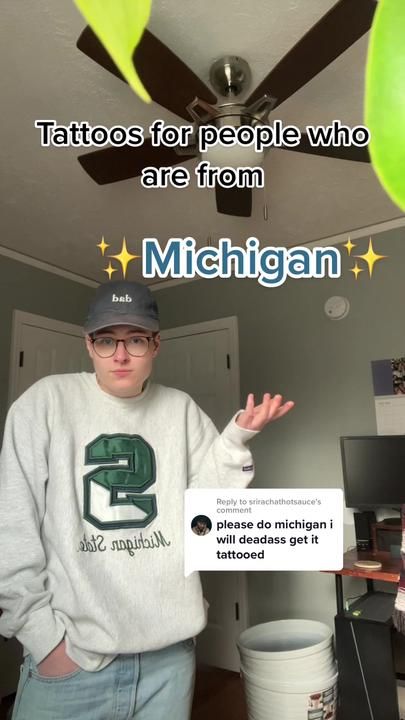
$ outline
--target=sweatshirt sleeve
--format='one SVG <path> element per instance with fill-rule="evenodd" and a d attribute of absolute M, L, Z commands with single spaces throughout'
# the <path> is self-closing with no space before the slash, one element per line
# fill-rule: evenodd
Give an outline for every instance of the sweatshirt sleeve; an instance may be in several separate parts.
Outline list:
<path fill-rule="evenodd" d="M 188 452 L 189 488 L 246 488 L 254 478 L 254 465 L 252 456 L 247 444 L 253 437 L 257 435 L 257 431 L 250 431 L 240 427 L 236 423 L 236 418 L 241 411 L 237 412 L 225 428 L 221 434 L 219 434 L 212 421 L 193 401 L 189 408 L 189 430 L 188 435 L 189 445 Z"/>
<path fill-rule="evenodd" d="M 37 665 L 59 643 L 64 634 L 63 624 L 56 619 L 50 604 L 51 595 L 47 588 L 46 558 L 41 539 L 41 525 L 45 510 L 45 497 L 48 470 L 49 427 L 44 398 L 32 387 L 12 406 L 7 417 L 0 460 L 0 607 L 2 611 L 0 618 L 0 634 L 6 637 L 15 636 L 32 655 Z"/>

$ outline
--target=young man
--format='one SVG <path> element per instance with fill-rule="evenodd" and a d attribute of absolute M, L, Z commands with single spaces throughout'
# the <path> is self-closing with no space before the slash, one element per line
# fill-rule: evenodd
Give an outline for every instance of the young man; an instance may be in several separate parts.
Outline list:
<path fill-rule="evenodd" d="M 253 478 L 253 462 L 246 443 L 269 422 L 286 414 L 293 405 L 266 394 L 258 407 L 250 394 L 245 409 L 232 419 L 221 435 L 198 406 L 183 392 L 153 384 L 149 379 L 160 344 L 158 310 L 151 293 L 144 285 L 122 281 L 99 286 L 85 325 L 86 344 L 96 372 L 49 376 L 32 385 L 12 406 L 7 419 L 0 464 L 0 608 L 0 635 L 18 637 L 25 654 L 12 720 L 187 720 L 190 712 L 194 679 L 194 637 L 206 626 L 206 616 L 198 572 L 185 579 L 183 565 L 183 500 L 186 487 L 246 487 Z"/>

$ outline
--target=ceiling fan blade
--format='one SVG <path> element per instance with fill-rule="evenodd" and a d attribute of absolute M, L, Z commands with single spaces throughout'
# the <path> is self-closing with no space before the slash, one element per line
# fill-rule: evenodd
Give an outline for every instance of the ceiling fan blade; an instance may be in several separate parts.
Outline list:
<path fill-rule="evenodd" d="M 376 0 L 340 0 L 331 10 L 322 17 L 280 61 L 260 84 L 245 103 L 249 105 L 267 93 L 276 98 L 278 106 L 319 73 L 370 29 L 377 2 Z"/>
<path fill-rule="evenodd" d="M 163 43 L 146 29 L 143 36 L 134 54 L 134 64 L 141 79 L 153 100 L 172 112 L 190 122 L 192 118 L 186 109 L 187 105 L 197 97 L 211 104 L 216 104 L 217 98 L 211 91 L 185 63 Z"/>
<path fill-rule="evenodd" d="M 279 149 L 295 151 L 314 155 L 340 159 L 361 162 L 370 162 L 370 156 L 367 147 L 345 146 L 340 146 L 336 147 L 332 146 L 313 146 L 309 141 L 308 136 L 302 132 L 300 144 L 294 147 L 288 147 L 286 146 Z"/>
<path fill-rule="evenodd" d="M 82 32 L 76 44 L 77 48 L 91 59 L 125 82 L 127 82 L 98 38 L 88 25 Z"/>
<path fill-rule="evenodd" d="M 141 40 L 134 53 L 133 58 L 137 73 L 153 100 L 164 107 L 191 123 L 192 119 L 186 108 L 187 105 L 197 97 L 211 104 L 216 104 L 217 98 L 211 91 L 185 63 L 162 42 L 146 29 Z M 122 75 L 99 40 L 90 27 L 86 27 L 81 34 L 77 42 L 78 49 L 106 69 L 121 79 L 125 81 Z"/>
<path fill-rule="evenodd" d="M 252 213 L 252 190 L 249 188 L 224 188 L 216 184 L 215 192 L 216 198 L 216 205 L 218 213 L 243 217 L 250 217 Z"/>
<path fill-rule="evenodd" d="M 173 166 L 187 161 L 195 157 L 195 155 L 177 155 L 174 149 L 162 146 L 158 147 L 151 146 L 151 138 L 147 138 L 142 146 L 138 147 L 125 146 L 119 147 L 111 147 L 79 156 L 78 159 L 81 165 L 94 181 L 101 185 L 117 182 L 139 176 L 144 168 L 149 166 L 160 167 Z"/>

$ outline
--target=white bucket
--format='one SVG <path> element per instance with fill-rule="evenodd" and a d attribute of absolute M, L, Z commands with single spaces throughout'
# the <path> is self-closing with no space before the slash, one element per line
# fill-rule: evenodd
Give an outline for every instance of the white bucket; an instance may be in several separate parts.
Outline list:
<path fill-rule="evenodd" d="M 337 671 L 333 654 L 332 631 L 323 623 L 305 620 L 282 620 L 259 625 L 244 631 L 241 635 L 238 642 L 248 710 L 249 720 L 331 720 L 336 720 L 337 683 Z"/>

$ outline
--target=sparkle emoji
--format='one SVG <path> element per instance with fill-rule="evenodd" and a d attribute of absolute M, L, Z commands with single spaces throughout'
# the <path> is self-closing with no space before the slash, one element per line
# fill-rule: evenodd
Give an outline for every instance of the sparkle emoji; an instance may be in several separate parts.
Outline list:
<path fill-rule="evenodd" d="M 103 269 L 103 271 L 107 273 L 109 277 L 109 280 L 111 280 L 112 274 L 115 272 L 117 272 L 117 269 L 112 266 L 110 260 L 108 267 Z"/>
<path fill-rule="evenodd" d="M 101 242 L 96 246 L 101 249 L 100 250 L 103 257 L 105 253 L 105 251 L 110 245 L 106 243 L 105 242 L 104 237 L 103 235 Z"/>
<path fill-rule="evenodd" d="M 369 240 L 369 246 L 366 254 L 360 255 L 356 255 L 355 257 L 362 259 L 367 263 L 369 271 L 369 275 L 371 279 L 375 263 L 381 260 L 386 258 L 388 256 L 379 255 L 376 253 L 374 251 L 371 238 Z"/>
<path fill-rule="evenodd" d="M 358 265 L 356 260 L 355 266 L 352 268 L 350 268 L 350 270 L 355 276 L 356 280 L 358 279 L 358 275 L 365 270 L 361 269 Z"/>
<path fill-rule="evenodd" d="M 343 245 L 347 250 L 349 257 L 351 254 L 352 249 L 356 247 L 356 245 L 351 242 L 350 236 L 349 235 L 348 241 Z"/>
<path fill-rule="evenodd" d="M 121 252 L 116 255 L 110 255 L 108 256 L 116 260 L 120 263 L 122 268 L 123 278 L 125 279 L 128 266 L 131 261 L 140 257 L 139 255 L 134 255 L 130 253 L 127 248 L 125 236 L 123 239 Z"/>

